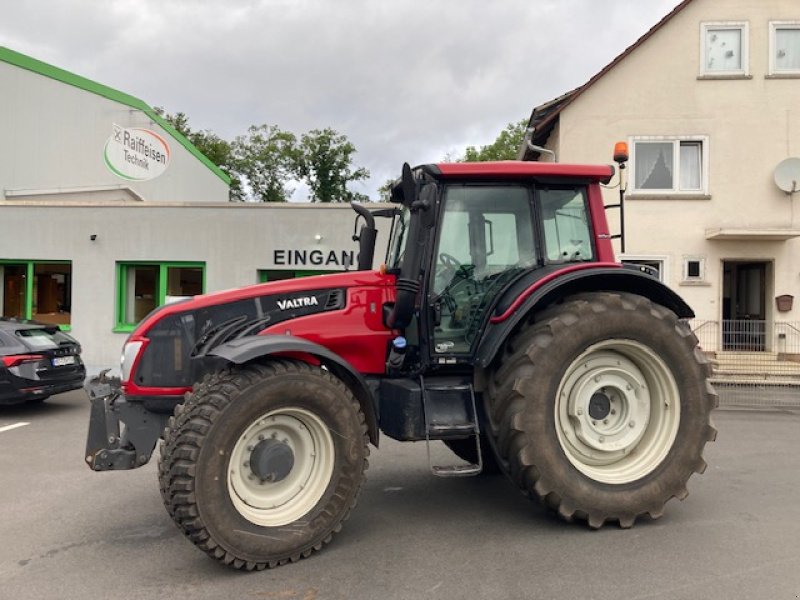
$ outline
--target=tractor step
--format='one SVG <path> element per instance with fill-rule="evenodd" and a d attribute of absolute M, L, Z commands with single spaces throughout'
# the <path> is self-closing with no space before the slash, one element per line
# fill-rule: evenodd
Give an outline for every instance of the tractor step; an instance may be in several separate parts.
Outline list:
<path fill-rule="evenodd" d="M 457 439 L 467 437 L 472 435 L 474 430 L 474 423 L 458 423 L 460 424 L 446 425 L 429 425 L 428 430 L 432 439 Z"/>
<path fill-rule="evenodd" d="M 474 476 L 480 474 L 482 470 L 482 465 L 476 464 L 464 463 L 466 464 L 447 466 L 440 466 L 432 465 L 431 470 L 433 474 L 439 477 L 461 477 Z"/>
<path fill-rule="evenodd" d="M 425 423 L 425 436 L 429 467 L 433 474 L 440 477 L 458 477 L 473 476 L 481 473 L 483 467 L 481 458 L 480 433 L 474 390 L 471 383 L 460 381 L 444 381 L 438 380 L 434 383 L 426 385 L 425 380 L 420 375 L 420 385 Z M 467 462 L 449 465 L 434 465 L 431 457 L 430 446 L 431 440 L 465 439 L 472 438 L 476 445 L 477 463 Z"/>

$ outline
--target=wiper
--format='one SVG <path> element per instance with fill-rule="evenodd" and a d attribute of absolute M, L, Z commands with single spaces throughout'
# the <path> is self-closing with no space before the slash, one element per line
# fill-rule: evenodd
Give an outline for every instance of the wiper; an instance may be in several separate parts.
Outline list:
<path fill-rule="evenodd" d="M 244 337 L 253 333 L 257 330 L 263 329 L 263 326 L 270 322 L 272 320 L 272 316 L 266 316 L 249 323 L 248 323 L 246 327 L 237 333 L 234 337 L 238 339 Z"/>
<path fill-rule="evenodd" d="M 217 339 L 219 338 L 221 334 L 225 333 L 230 329 L 238 325 L 247 320 L 247 317 L 244 315 L 227 320 L 212 328 L 201 336 L 192 347 L 190 353 L 191 356 L 196 356 L 198 350 L 209 342 L 212 338 Z"/>

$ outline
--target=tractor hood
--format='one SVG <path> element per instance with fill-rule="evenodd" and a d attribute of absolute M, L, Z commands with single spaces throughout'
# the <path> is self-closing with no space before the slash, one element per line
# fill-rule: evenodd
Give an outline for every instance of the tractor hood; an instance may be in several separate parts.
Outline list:
<path fill-rule="evenodd" d="M 351 291 L 391 287 L 395 277 L 371 271 L 358 271 L 274 282 L 198 296 L 158 308 L 146 317 L 129 338 L 126 348 L 133 343 L 141 342 L 142 346 L 135 364 L 130 365 L 130 381 L 126 381 L 123 367 L 123 387 L 127 392 L 152 388 L 181 388 L 191 386 L 197 375 L 197 359 L 205 357 L 213 348 L 235 339 L 259 334 L 279 324 L 324 313 L 346 310 Z"/>

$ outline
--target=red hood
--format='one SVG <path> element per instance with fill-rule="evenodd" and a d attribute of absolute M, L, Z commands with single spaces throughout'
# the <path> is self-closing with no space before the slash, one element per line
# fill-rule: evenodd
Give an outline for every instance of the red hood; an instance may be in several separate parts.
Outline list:
<path fill-rule="evenodd" d="M 163 306 L 149 314 L 137 327 L 135 333 L 140 334 L 147 331 L 154 324 L 165 317 L 173 314 L 262 296 L 334 288 L 369 287 L 384 287 L 394 285 L 394 275 L 386 275 L 376 271 L 352 271 L 348 272 L 305 277 L 258 284 L 196 296 L 189 300 Z"/>

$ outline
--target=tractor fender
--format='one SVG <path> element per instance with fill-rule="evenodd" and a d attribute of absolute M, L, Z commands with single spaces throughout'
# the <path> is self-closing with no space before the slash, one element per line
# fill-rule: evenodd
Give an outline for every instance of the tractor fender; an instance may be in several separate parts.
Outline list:
<path fill-rule="evenodd" d="M 226 342 L 208 352 L 208 357 L 215 357 L 237 365 L 246 363 L 256 359 L 274 355 L 300 353 L 314 357 L 327 369 L 341 380 L 351 391 L 358 401 L 364 414 L 370 440 L 377 448 L 379 440 L 379 430 L 374 398 L 365 379 L 348 361 L 325 347 L 300 337 L 288 335 L 253 335 Z"/>
<path fill-rule="evenodd" d="M 600 267 L 564 271 L 563 274 L 557 272 L 544 277 L 540 276 L 520 293 L 514 292 L 514 297 L 501 297 L 495 307 L 484 331 L 476 353 L 476 366 L 488 367 L 505 341 L 523 319 L 569 296 L 585 292 L 613 291 L 637 294 L 671 310 L 680 318 L 694 318 L 694 312 L 679 295 L 651 275 L 634 268 Z"/>

